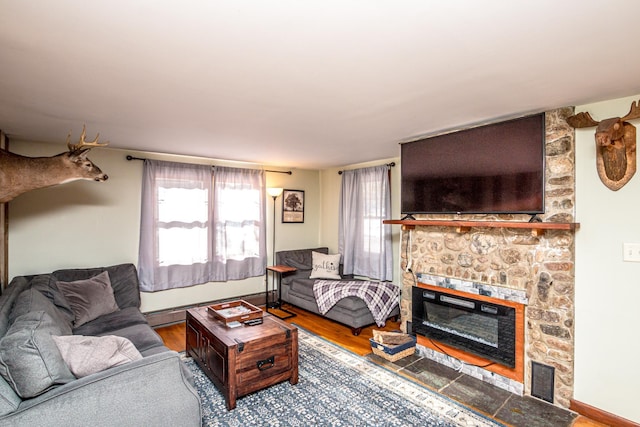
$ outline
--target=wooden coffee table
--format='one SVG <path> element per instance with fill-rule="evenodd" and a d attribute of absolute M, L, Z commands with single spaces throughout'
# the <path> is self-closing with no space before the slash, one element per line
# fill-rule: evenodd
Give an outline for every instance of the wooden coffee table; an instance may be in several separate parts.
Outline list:
<path fill-rule="evenodd" d="M 208 314 L 206 306 L 187 310 L 186 319 L 186 351 L 197 363 L 203 371 L 223 393 L 229 410 L 235 409 L 237 398 L 286 380 L 293 384 L 298 383 L 298 333 L 297 328 L 267 313 L 263 317 L 263 323 L 259 325 L 229 328 L 221 321 Z"/>

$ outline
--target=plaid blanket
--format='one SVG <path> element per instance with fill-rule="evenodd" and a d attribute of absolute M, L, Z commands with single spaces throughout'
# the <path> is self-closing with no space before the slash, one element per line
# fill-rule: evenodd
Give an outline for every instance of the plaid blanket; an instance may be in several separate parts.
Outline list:
<path fill-rule="evenodd" d="M 391 283 L 384 282 L 356 281 L 316 280 L 314 283 L 313 290 L 320 313 L 324 314 L 328 311 L 340 300 L 346 297 L 353 296 L 361 298 L 366 304 L 371 312 L 376 323 L 379 327 L 383 327 L 388 317 L 391 312 L 399 302 L 400 288 Z"/>

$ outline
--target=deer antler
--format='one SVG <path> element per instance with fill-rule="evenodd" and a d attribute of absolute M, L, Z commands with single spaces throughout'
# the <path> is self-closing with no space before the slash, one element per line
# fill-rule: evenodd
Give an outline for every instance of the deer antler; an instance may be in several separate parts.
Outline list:
<path fill-rule="evenodd" d="M 621 118 L 622 121 L 625 121 L 640 118 L 640 106 L 639 106 L 637 101 L 633 101 L 635 102 L 632 102 L 630 110 L 628 114 Z"/>
<path fill-rule="evenodd" d="M 593 119 L 588 112 L 582 112 L 575 115 L 568 117 L 566 120 L 569 125 L 575 128 L 580 128 L 587 127 L 596 126 L 600 123 Z"/>
<path fill-rule="evenodd" d="M 67 140 L 67 144 L 69 151 L 73 152 L 81 150 L 84 147 L 100 147 L 105 146 L 109 144 L 109 142 L 101 143 L 98 142 L 99 132 L 94 140 L 95 141 L 87 142 L 85 141 L 86 133 L 86 127 L 87 126 L 83 125 L 83 130 L 80 137 L 78 144 L 74 145 L 70 143 L 71 131 L 68 135 Z"/>

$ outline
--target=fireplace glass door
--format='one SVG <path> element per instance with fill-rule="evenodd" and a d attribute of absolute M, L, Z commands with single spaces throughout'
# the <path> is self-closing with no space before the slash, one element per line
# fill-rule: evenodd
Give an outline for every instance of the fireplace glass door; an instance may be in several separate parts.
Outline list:
<path fill-rule="evenodd" d="M 414 287 L 412 291 L 413 315 L 412 324 L 413 332 L 462 350 L 501 364 L 510 367 L 515 367 L 515 309 L 502 305 L 449 294 L 441 292 Z"/>

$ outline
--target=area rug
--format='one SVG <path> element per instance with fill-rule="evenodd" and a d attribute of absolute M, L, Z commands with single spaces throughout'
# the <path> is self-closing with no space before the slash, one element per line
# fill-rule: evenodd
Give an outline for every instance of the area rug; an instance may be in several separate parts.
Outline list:
<path fill-rule="evenodd" d="M 191 358 L 185 357 L 185 362 L 193 373 L 197 390 L 201 398 L 203 415 L 203 426 L 427 426 L 449 427 L 454 426 L 504 426 L 496 422 L 422 386 L 331 343 L 299 327 L 299 383 L 293 386 L 287 381 L 238 399 L 236 408 L 228 412 L 223 396 Z"/>

